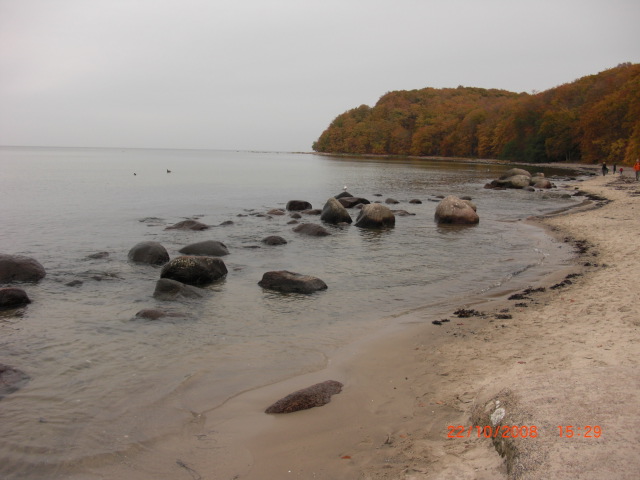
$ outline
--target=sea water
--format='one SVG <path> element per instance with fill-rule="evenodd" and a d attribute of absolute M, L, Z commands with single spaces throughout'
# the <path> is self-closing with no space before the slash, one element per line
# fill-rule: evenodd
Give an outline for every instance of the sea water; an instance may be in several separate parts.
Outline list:
<path fill-rule="evenodd" d="M 568 258 L 568 249 L 520 220 L 575 204 L 581 200 L 557 189 L 548 192 L 494 191 L 482 187 L 511 166 L 493 162 L 449 162 L 440 160 L 343 158 L 297 153 L 131 149 L 32 148 L 0 148 L 0 253 L 31 256 L 43 264 L 48 274 L 40 283 L 22 285 L 33 302 L 21 310 L 0 313 L 0 362 L 24 370 L 32 379 L 24 388 L 0 399 L 0 477 L 5 478 L 54 478 L 61 467 L 126 450 L 182 428 L 198 412 L 210 410 L 240 392 L 322 367 L 335 349 L 395 319 L 396 314 L 477 295 L 499 293 L 520 280 L 551 271 Z M 152 296 L 161 268 L 127 262 L 128 251 L 140 241 L 159 241 L 174 259 L 183 246 L 205 240 L 222 241 L 231 253 L 223 258 L 229 272 L 223 280 L 206 287 L 202 298 L 165 302 Z M 310 238 L 294 232 L 288 215 L 267 215 L 272 208 L 284 209 L 288 200 L 307 200 L 316 208 L 343 190 L 372 201 L 398 200 L 389 207 L 409 213 L 397 216 L 395 228 L 380 231 L 325 225 L 331 236 Z M 265 271 L 288 270 L 321 278 L 329 289 L 311 295 L 283 294 L 264 290 L 257 285 Z M 449 194 L 471 197 L 478 208 L 479 226 L 442 227 L 433 222 L 438 199 Z M 167 226 L 192 217 L 212 227 L 203 231 L 166 230 Z M 137 312 L 146 308 L 157 308 L 176 315 L 150 321 L 135 317 Z M 271 234 L 285 237 L 287 245 L 267 246 L 260 241 Z M 319 216 L 304 215 L 300 222 L 321 223 Z M 549 176 L 561 173 L 539 168 Z M 355 221 L 358 210 L 349 211 Z"/>

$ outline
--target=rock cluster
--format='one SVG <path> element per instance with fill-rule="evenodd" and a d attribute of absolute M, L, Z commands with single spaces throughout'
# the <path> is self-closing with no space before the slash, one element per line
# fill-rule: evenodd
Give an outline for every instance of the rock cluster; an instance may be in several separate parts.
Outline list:
<path fill-rule="evenodd" d="M 497 179 L 485 185 L 485 188 L 498 189 L 504 189 L 508 188 L 533 190 L 538 189 L 547 189 L 555 187 L 552 182 L 545 178 L 543 173 L 537 173 L 533 175 L 525 169 L 513 168 L 506 172 Z"/>

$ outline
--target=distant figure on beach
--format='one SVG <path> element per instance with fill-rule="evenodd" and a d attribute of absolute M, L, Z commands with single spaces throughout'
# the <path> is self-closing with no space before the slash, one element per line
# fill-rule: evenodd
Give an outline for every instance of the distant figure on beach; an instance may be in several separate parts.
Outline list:
<path fill-rule="evenodd" d="M 636 181 L 640 181 L 640 159 L 637 159 L 636 162 L 633 167 L 635 172 Z"/>
<path fill-rule="evenodd" d="M 621 166 L 620 171 L 620 172 L 621 177 L 623 173 L 623 169 Z"/>
<path fill-rule="evenodd" d="M 614 175 L 616 174 L 617 166 L 615 162 L 613 165 L 613 173 Z M 622 173 L 622 168 L 621 171 Z"/>
<path fill-rule="evenodd" d="M 606 163 L 607 162 L 603 162 L 602 167 L 602 175 L 604 176 L 608 173 L 608 169 Z"/>

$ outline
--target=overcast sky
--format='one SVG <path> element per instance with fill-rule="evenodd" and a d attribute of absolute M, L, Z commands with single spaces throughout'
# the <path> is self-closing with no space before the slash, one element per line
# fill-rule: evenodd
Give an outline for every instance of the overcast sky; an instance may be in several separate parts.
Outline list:
<path fill-rule="evenodd" d="M 504 89 L 517 92 L 542 91 L 615 66 L 623 62 L 640 63 L 640 0 L 0 0 L 0 145 L 140 147 L 293 151 L 310 151 L 312 143 L 338 114 L 362 104 L 373 105 L 386 91 L 467 86 Z"/>

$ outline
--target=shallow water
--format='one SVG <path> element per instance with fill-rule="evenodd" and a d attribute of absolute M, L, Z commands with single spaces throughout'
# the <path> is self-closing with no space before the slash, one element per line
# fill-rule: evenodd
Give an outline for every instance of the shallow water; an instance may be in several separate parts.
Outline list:
<path fill-rule="evenodd" d="M 578 203 L 578 198 L 566 198 L 559 192 L 490 191 L 481 187 L 507 169 L 508 165 L 430 161 L 333 158 L 306 154 L 170 150 L 2 148 L 0 190 L 0 252 L 35 257 L 47 269 L 47 276 L 40 284 L 23 286 L 34 303 L 14 315 L 0 315 L 0 362 L 18 367 L 33 378 L 25 388 L 0 400 L 0 475 L 4 478 L 40 478 L 43 470 L 56 479 L 61 466 L 128 449 L 180 429 L 195 413 L 213 408 L 238 392 L 321 367 L 335 349 L 370 330 L 392 321 L 395 314 L 432 303 L 508 289 L 514 278 L 522 280 L 548 271 L 567 259 L 568 249 L 519 219 Z M 184 245 L 210 239 L 224 242 L 231 254 L 222 258 L 230 271 L 224 280 L 208 287 L 204 299 L 161 302 L 151 297 L 161 269 L 128 263 L 127 253 L 138 241 L 153 240 L 163 244 L 173 258 Z M 319 208 L 346 185 L 350 193 L 380 202 L 391 196 L 401 202 L 392 208 L 407 210 L 414 215 L 397 217 L 395 228 L 383 231 L 327 226 L 333 235 L 316 239 L 293 233 L 289 216 L 259 216 L 274 207 L 283 208 L 289 199 L 303 199 Z M 328 290 L 311 295 L 284 295 L 262 290 L 257 284 L 265 271 L 285 269 L 316 276 L 328 283 Z M 440 228 L 432 221 L 438 195 L 472 196 L 482 221 L 476 227 Z M 202 232 L 166 231 L 165 227 L 186 218 L 195 218 L 214 227 Z M 134 318 L 142 308 L 162 308 L 182 315 L 153 321 Z M 275 233 L 290 242 L 285 246 L 266 247 L 259 240 Z M 105 251 L 108 257 L 91 260 L 88 255 Z M 83 282 L 75 288 L 65 285 L 74 279 Z M 318 216 L 302 219 L 320 224 Z M 412 198 L 423 200 L 422 204 L 407 203 Z"/>

